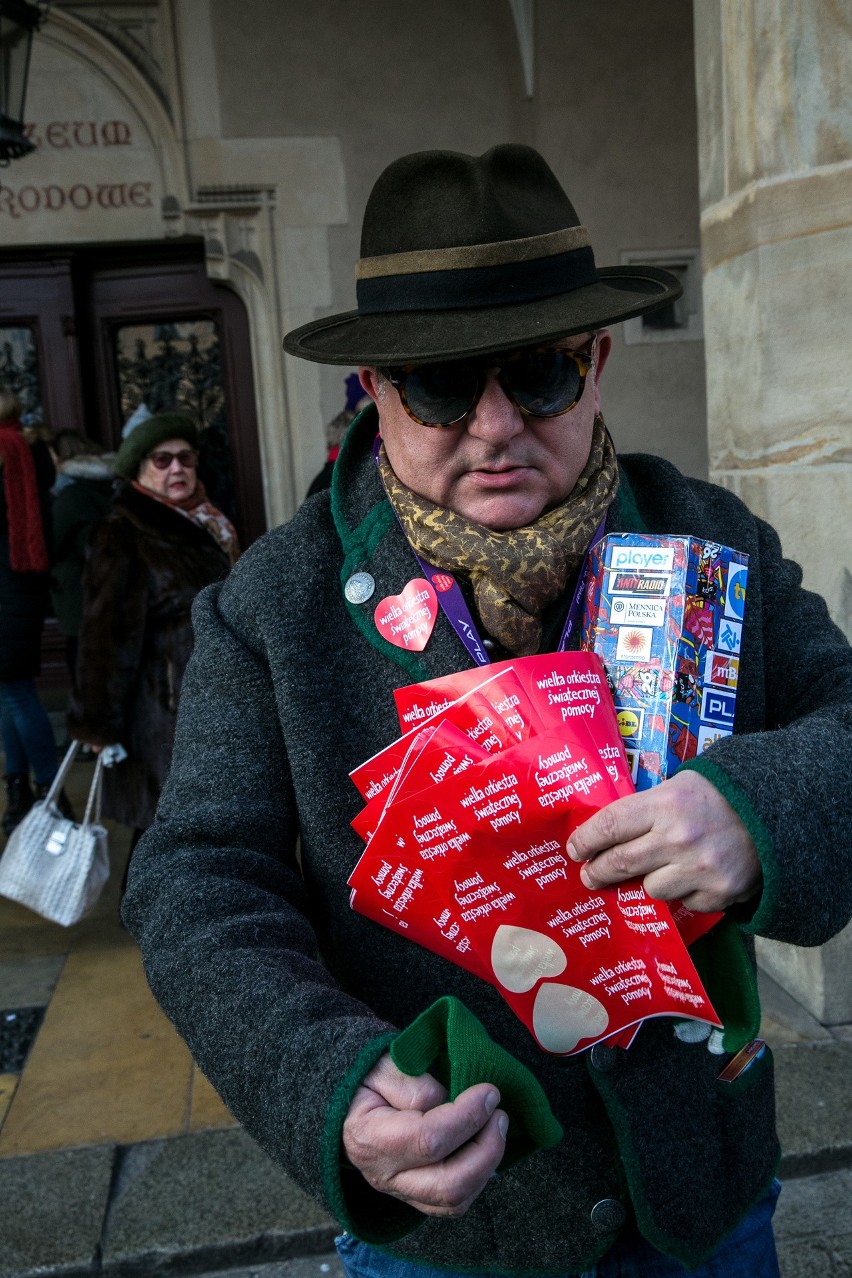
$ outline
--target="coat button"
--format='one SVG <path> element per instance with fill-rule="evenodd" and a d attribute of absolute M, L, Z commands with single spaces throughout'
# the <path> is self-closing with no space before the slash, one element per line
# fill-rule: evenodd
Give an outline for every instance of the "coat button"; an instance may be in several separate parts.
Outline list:
<path fill-rule="evenodd" d="M 591 1222 L 594 1229 L 601 1233 L 611 1233 L 621 1228 L 625 1223 L 627 1216 L 626 1208 L 620 1200 L 613 1198 L 606 1198 L 599 1201 L 592 1207 L 590 1215 Z"/>
<path fill-rule="evenodd" d="M 368 572 L 357 572 L 348 578 L 344 586 L 344 596 L 350 604 L 362 604 L 369 600 L 375 591 L 375 580 Z"/>
<path fill-rule="evenodd" d="M 615 1067 L 620 1049 L 611 1047 L 600 1043 L 593 1046 L 590 1053 L 590 1061 L 593 1068 L 600 1072 L 609 1072 Z"/>

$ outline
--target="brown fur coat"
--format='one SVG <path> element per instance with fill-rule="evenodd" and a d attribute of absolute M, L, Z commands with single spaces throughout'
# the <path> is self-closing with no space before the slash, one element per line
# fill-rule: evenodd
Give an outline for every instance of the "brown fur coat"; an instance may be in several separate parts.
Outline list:
<path fill-rule="evenodd" d="M 190 608 L 199 590 L 228 574 L 228 560 L 211 535 L 177 511 L 125 484 L 115 496 L 111 513 L 94 528 L 89 544 L 84 579 L 83 620 L 79 639 L 76 693 L 72 695 L 68 719 L 68 732 L 75 738 L 98 745 L 120 742 L 128 752 L 128 760 L 104 772 L 104 815 L 139 829 L 152 822 L 159 794 L 170 764 L 180 686 L 192 646 Z"/>

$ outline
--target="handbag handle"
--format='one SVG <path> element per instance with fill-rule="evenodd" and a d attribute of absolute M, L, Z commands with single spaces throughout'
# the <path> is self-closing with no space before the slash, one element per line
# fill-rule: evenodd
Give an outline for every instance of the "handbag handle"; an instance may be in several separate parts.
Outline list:
<path fill-rule="evenodd" d="M 99 824 L 101 815 L 102 779 L 104 765 L 102 751 L 98 756 L 93 777 L 88 796 L 85 811 L 81 828 L 85 829 L 91 822 L 92 812 L 94 807 L 94 823 Z"/>
<path fill-rule="evenodd" d="M 45 806 L 55 803 L 61 790 L 67 775 L 74 761 L 82 743 L 77 740 L 72 741 L 44 799 Z"/>

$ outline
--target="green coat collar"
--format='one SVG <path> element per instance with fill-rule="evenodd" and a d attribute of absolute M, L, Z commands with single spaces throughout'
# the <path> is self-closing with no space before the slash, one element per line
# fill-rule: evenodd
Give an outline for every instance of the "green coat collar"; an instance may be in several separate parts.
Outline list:
<path fill-rule="evenodd" d="M 423 653 L 406 652 L 385 641 L 372 622 L 376 603 L 389 594 L 400 593 L 407 581 L 419 573 L 419 566 L 400 529 L 370 454 L 378 426 L 376 409 L 371 404 L 355 418 L 344 441 L 333 474 L 331 489 L 331 511 L 343 551 L 340 579 L 341 591 L 354 572 L 367 571 L 376 579 L 376 593 L 366 605 L 346 602 L 347 614 L 363 636 L 377 651 L 400 666 L 413 682 L 428 679 L 452 672 L 468 662 L 459 641 L 444 615 L 440 611 L 430 643 Z M 644 531 L 646 527 L 638 509 L 629 477 L 621 465 L 619 489 L 606 526 L 611 532 Z"/>

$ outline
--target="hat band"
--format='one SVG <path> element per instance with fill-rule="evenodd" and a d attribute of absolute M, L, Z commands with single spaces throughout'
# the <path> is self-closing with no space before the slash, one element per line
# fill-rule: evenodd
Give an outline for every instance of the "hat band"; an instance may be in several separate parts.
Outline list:
<path fill-rule="evenodd" d="M 592 248 L 585 247 L 531 261 L 520 261 L 480 267 L 388 275 L 358 280 L 356 287 L 358 310 L 361 315 L 408 311 L 453 310 L 540 300 L 596 283 L 598 279 Z"/>

